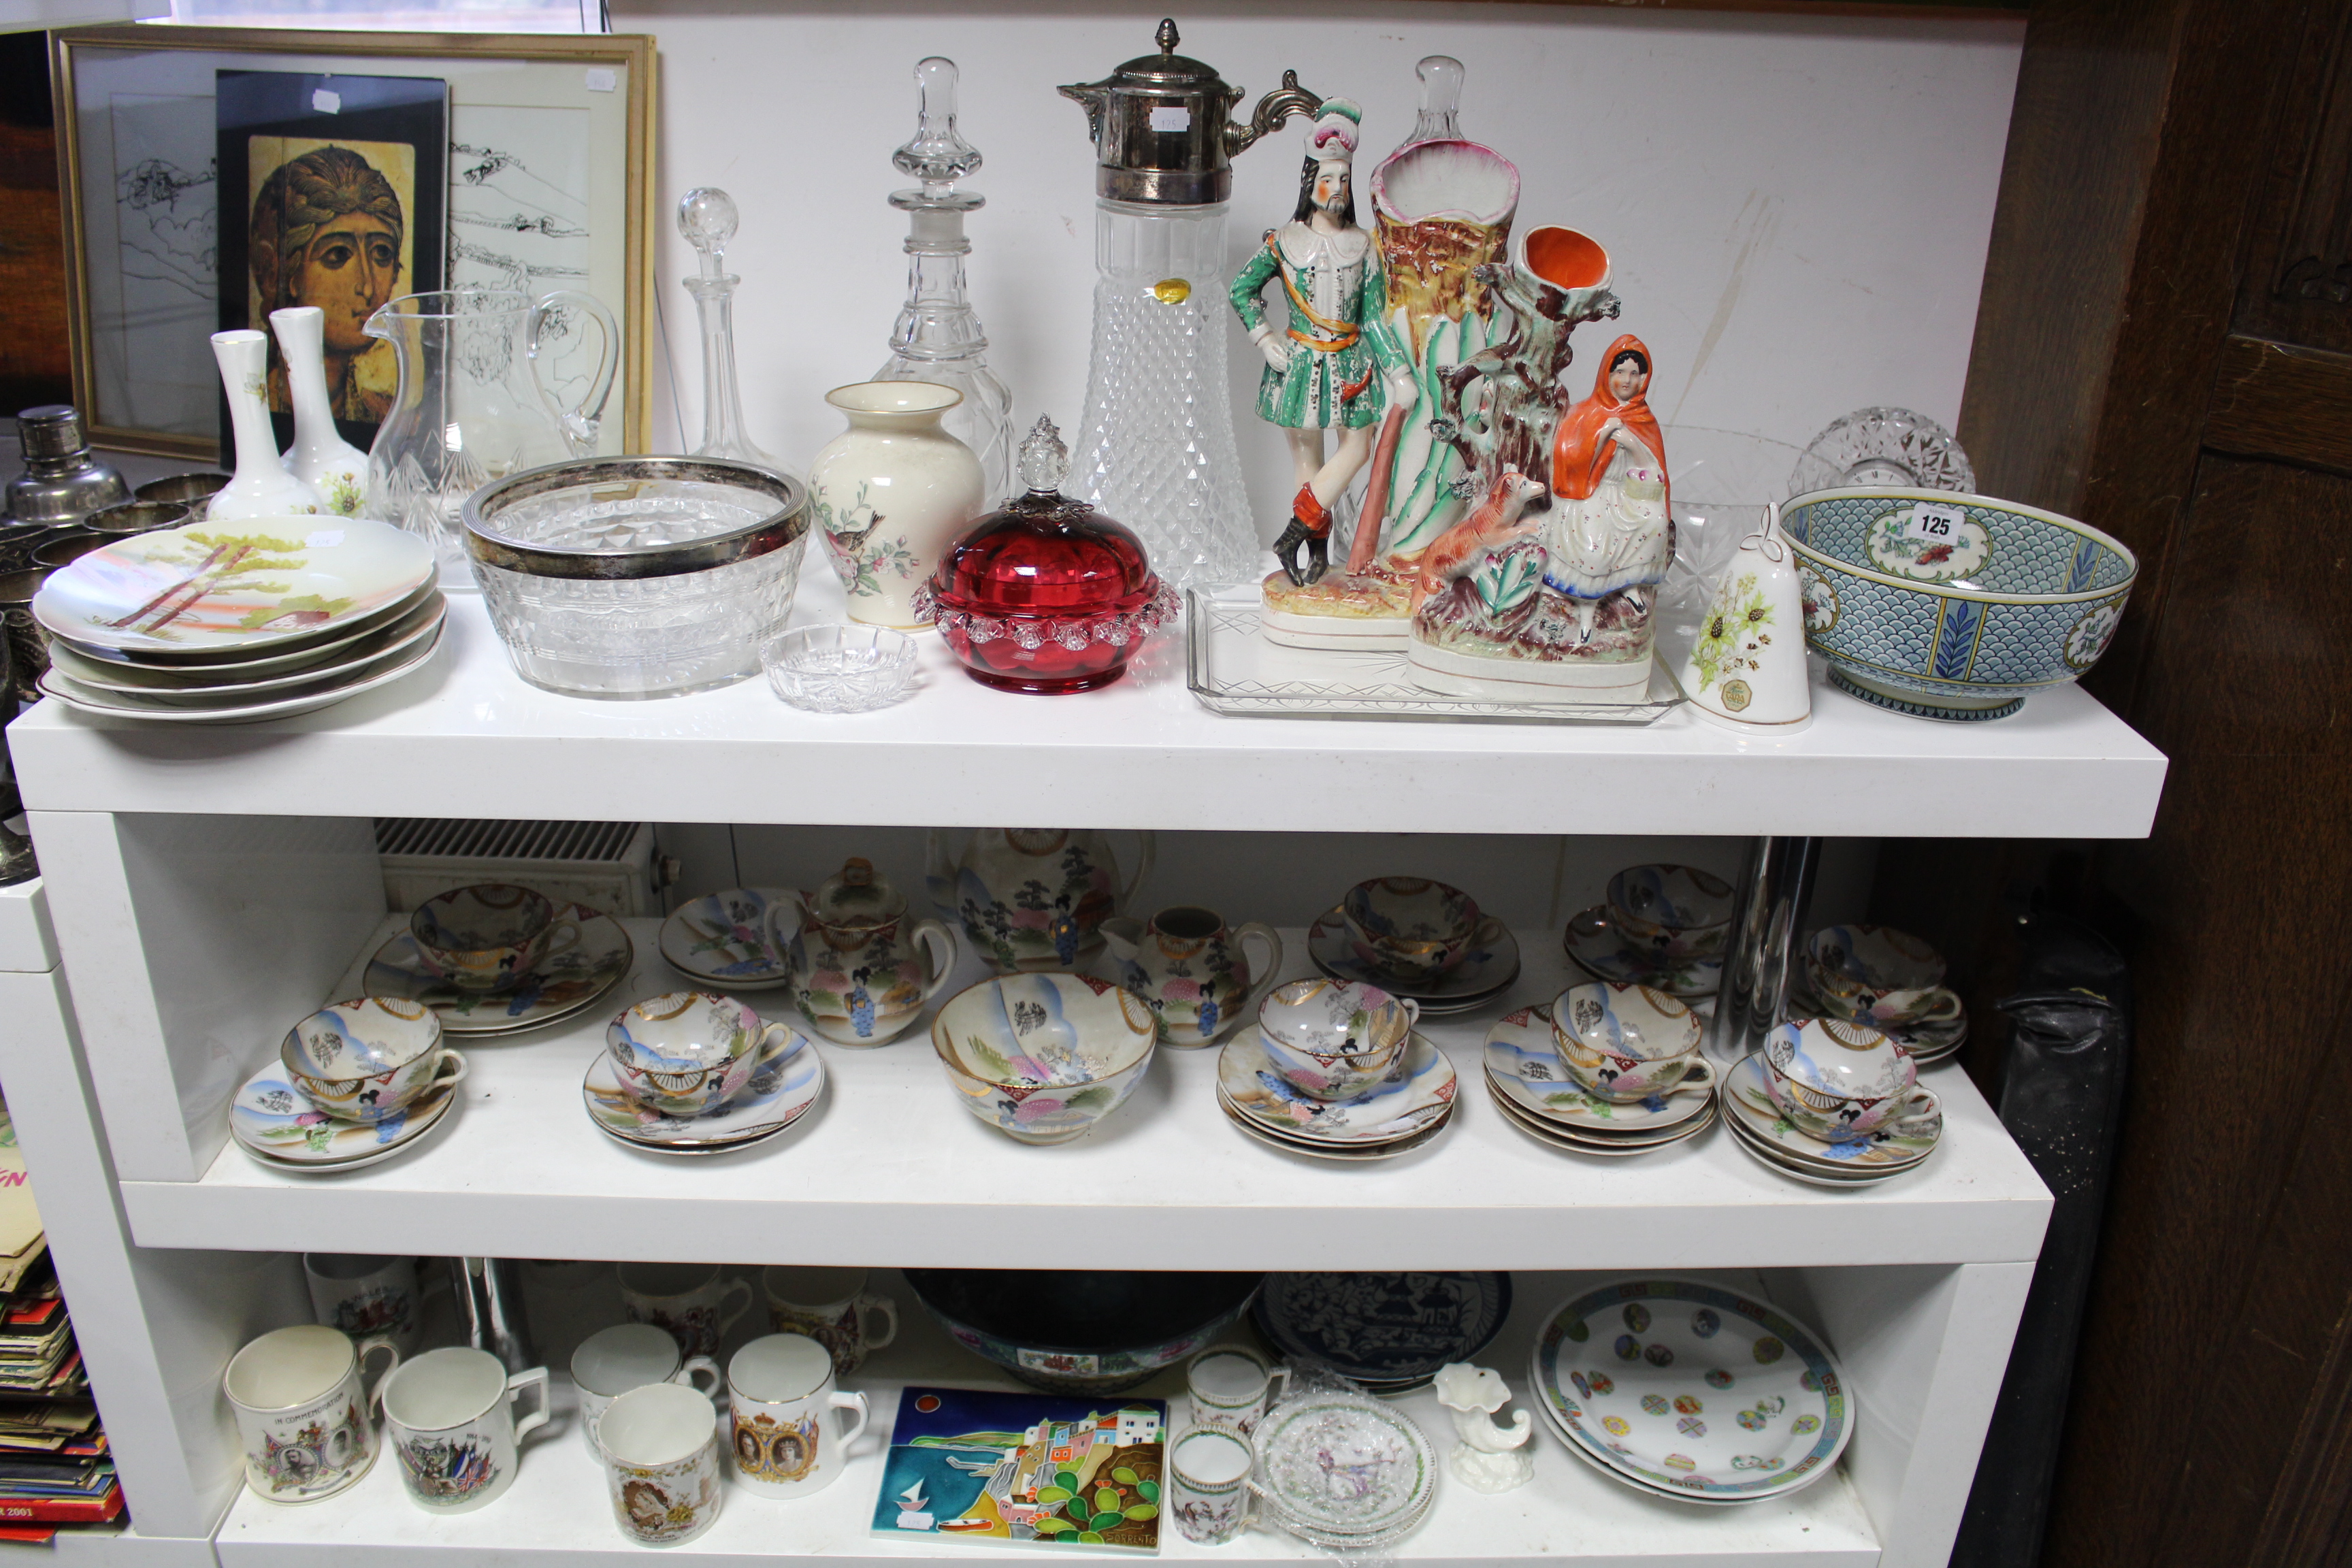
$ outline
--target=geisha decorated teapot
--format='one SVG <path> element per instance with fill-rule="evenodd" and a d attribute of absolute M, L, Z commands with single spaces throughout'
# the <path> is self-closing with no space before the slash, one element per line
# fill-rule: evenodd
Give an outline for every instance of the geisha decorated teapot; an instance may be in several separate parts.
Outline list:
<path fill-rule="evenodd" d="M 1155 836 L 1139 830 L 1136 874 L 1122 885 L 1107 835 L 1094 830 L 983 828 L 975 831 L 961 859 L 950 860 L 937 829 L 929 836 L 929 879 L 932 899 L 942 913 L 960 921 L 976 952 L 1001 973 L 1071 970 L 1090 962 L 1104 950 L 1101 924 L 1131 900 L 1153 865 Z"/>

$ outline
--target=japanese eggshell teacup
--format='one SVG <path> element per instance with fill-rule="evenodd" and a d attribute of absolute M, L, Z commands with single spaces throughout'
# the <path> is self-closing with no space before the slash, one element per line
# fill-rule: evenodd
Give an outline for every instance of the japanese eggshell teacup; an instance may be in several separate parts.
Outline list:
<path fill-rule="evenodd" d="M 1063 1142 L 1085 1133 L 1116 1110 L 1143 1081 L 1158 1038 L 1153 1015 L 1141 1000 L 1109 982 L 1073 973 L 1018 973 L 982 982 L 957 994 L 938 1010 L 930 1037 L 951 1086 L 973 1116 L 1020 1142 L 1045 1144 Z"/>
<path fill-rule="evenodd" d="M 410 931 L 423 963 L 437 977 L 459 990 L 495 991 L 514 987 L 550 958 L 577 944 L 582 934 L 576 921 L 558 919 L 555 903 L 535 889 L 509 884 L 478 884 L 443 891 L 421 904 L 411 915 Z"/>
<path fill-rule="evenodd" d="M 1944 958 L 1931 944 L 1908 933 L 1885 926 L 1856 924 L 1825 927 L 1810 938 L 1805 953 L 1806 976 L 1816 996 L 1831 1013 L 1862 1023 L 1884 1027 L 1947 1021 L 1959 1016 L 1963 1006 L 1958 995 L 1941 984 L 1947 971 Z"/>
<path fill-rule="evenodd" d="M 762 1023 L 758 1014 L 739 1001 L 708 992 L 665 994 L 641 1001 L 617 1014 L 608 1025 L 605 1037 L 621 1089 L 632 1100 L 672 1117 L 692 1117 L 719 1107 L 735 1097 L 749 1081 L 770 1037 L 779 1033 L 790 1034 L 789 1025 Z"/>
<path fill-rule="evenodd" d="M 368 997 L 335 1003 L 298 1022 L 281 1042 L 280 1057 L 295 1086 L 329 1117 L 372 1125 L 400 1114 L 430 1088 L 458 1082 L 467 1073 L 467 1061 L 457 1051 L 443 1047 L 440 1018 L 424 1004 L 403 999 Z"/>
<path fill-rule="evenodd" d="M 1633 984 L 1592 983 L 1572 986 L 1555 998 L 1550 1012 L 1557 1052 L 1575 1085 L 1593 1098 L 1617 1103 L 1630 1103 L 1682 1090 L 1701 1090 L 1715 1083 L 1714 1072 L 1700 1050 L 1704 1032 L 1697 1016 L 1684 1003 L 1662 992 Z"/>
<path fill-rule="evenodd" d="M 1311 1097 L 1337 1100 L 1360 1095 L 1389 1078 L 1404 1062 L 1420 1010 L 1417 1002 L 1396 998 L 1371 985 L 1325 979 L 1306 979 L 1280 985 L 1259 1005 L 1259 1044 L 1276 1073 Z"/>
<path fill-rule="evenodd" d="M 1612 878 L 1605 891 L 1610 923 L 1628 944 L 1658 958 L 1685 961 L 1719 956 L 1727 944 L 1734 899 L 1732 886 L 1708 872 L 1672 863 L 1628 867 Z"/>
<path fill-rule="evenodd" d="M 1818 1019 L 1780 1025 L 1768 1035 L 1763 1050 L 1766 1089 L 1776 1106 L 1797 1130 L 1832 1144 L 1862 1142 L 1883 1131 L 1927 1131 L 1940 1125 L 1940 1104 L 1933 1090 L 1916 1085 L 1916 1067 L 1906 1050 L 1878 1030 L 1853 1022 Z"/>
<path fill-rule="evenodd" d="M 1439 881 L 1410 878 L 1379 878 L 1359 883 L 1343 896 L 1341 910 L 1351 951 L 1358 959 L 1376 971 L 1407 984 L 1426 983 L 1451 969 L 1481 945 L 1499 939 L 1501 921 L 1482 917 L 1478 905 L 1466 893 Z"/>

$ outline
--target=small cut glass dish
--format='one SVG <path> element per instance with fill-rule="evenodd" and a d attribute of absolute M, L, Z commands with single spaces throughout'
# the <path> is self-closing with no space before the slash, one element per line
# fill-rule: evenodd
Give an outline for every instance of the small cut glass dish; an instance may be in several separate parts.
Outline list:
<path fill-rule="evenodd" d="M 897 702 L 908 689 L 916 664 L 916 643 L 905 633 L 877 626 L 829 624 L 796 628 L 766 643 L 760 655 L 771 686 L 782 702 L 813 712 L 845 714 L 873 710 Z"/>

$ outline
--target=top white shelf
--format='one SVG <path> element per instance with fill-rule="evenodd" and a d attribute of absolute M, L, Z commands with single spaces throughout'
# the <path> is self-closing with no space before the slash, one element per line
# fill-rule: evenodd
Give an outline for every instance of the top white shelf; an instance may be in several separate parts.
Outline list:
<path fill-rule="evenodd" d="M 837 718 L 802 713 L 778 701 L 762 679 L 685 699 L 615 704 L 539 691 L 514 676 L 478 596 L 454 594 L 448 637 L 429 668 L 384 689 L 306 717 L 240 726 L 171 726 L 87 717 L 45 700 L 10 727 L 9 740 L 28 805 L 37 809 L 263 815 L 413 816 L 820 824 L 1023 825 L 1205 830 L 1277 824 L 1391 832 L 1466 826 L 1500 833 L 2137 837 L 2149 833 L 2167 766 L 2163 756 L 2088 695 L 2070 685 L 2034 696 L 2018 716 L 1988 724 L 1946 724 L 1894 715 L 1817 685 L 1812 726 L 1792 738 L 1750 742 L 1677 710 L 1647 728 L 1220 716 L 1201 708 L 1184 686 L 1181 630 L 1163 630 L 1121 682 L 1097 693 L 1043 699 L 987 690 L 966 678 L 937 637 L 925 637 L 917 694 L 882 712 Z M 795 622 L 842 619 L 839 586 L 814 556 L 804 572 Z M 1477 802 L 1475 814 L 1432 817 L 1442 801 Z"/>

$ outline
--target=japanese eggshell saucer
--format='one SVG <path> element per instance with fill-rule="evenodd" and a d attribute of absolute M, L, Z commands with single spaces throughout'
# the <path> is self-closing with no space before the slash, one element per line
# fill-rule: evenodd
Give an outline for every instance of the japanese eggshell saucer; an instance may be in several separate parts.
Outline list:
<path fill-rule="evenodd" d="M 559 906 L 557 919 L 576 921 L 582 932 L 579 944 L 554 957 L 515 987 L 499 992 L 462 992 L 434 976 L 424 965 L 412 935 L 404 929 L 378 948 L 366 966 L 361 989 L 363 994 L 420 1002 L 433 1008 L 446 1034 L 471 1037 L 506 1035 L 540 1027 L 574 1016 L 602 999 L 627 976 L 635 960 L 634 944 L 618 919 L 587 905 Z"/>
<path fill-rule="evenodd" d="M 1832 1144 L 1794 1128 L 1770 1100 L 1761 1053 L 1748 1056 L 1726 1073 L 1721 1096 L 1727 1114 L 1747 1147 L 1771 1158 L 1767 1162 L 1785 1170 L 1853 1181 L 1871 1173 L 1896 1174 L 1922 1163 L 1940 1142 L 1940 1134 L 1926 1136 L 1884 1132 L 1853 1144 Z"/>
<path fill-rule="evenodd" d="M 1641 984 L 1687 1000 L 1716 995 L 1721 984 L 1723 962 L 1717 959 L 1663 963 L 1630 946 L 1608 921 L 1606 902 L 1581 910 L 1568 921 L 1562 944 L 1569 958 L 1593 978 L 1622 984 Z"/>
<path fill-rule="evenodd" d="M 1665 1131 L 1704 1114 L 1712 1097 L 1712 1089 L 1694 1089 L 1628 1103 L 1603 1102 L 1581 1091 L 1558 1057 L 1549 1005 L 1539 1005 L 1508 1013 L 1486 1031 L 1485 1052 L 1486 1068 L 1495 1087 L 1537 1120 L 1584 1133 L 1624 1134 Z"/>
<path fill-rule="evenodd" d="M 828 1081 L 824 1059 L 814 1042 L 796 1029 L 788 1029 L 761 1058 L 740 1096 L 715 1111 L 690 1118 L 672 1117 L 641 1108 L 623 1092 L 609 1052 L 599 1049 L 582 1081 L 584 1109 L 599 1130 L 620 1142 L 656 1153 L 695 1154 L 727 1152 L 766 1140 L 788 1128 L 819 1100 Z"/>
<path fill-rule="evenodd" d="M 1457 1088 L 1456 1074 L 1449 1058 L 1416 1031 L 1408 1044 L 1402 1078 L 1385 1080 L 1365 1093 L 1340 1100 L 1318 1100 L 1276 1074 L 1254 1027 L 1242 1030 L 1219 1051 L 1218 1085 L 1221 1098 L 1248 1119 L 1286 1140 L 1323 1146 L 1360 1147 L 1397 1142 L 1443 1123 L 1451 1116 Z"/>
<path fill-rule="evenodd" d="M 657 942 L 662 958 L 681 974 L 711 988 L 738 992 L 764 991 L 791 984 L 788 956 L 767 941 L 760 925 L 768 909 L 783 900 L 797 904 L 798 894 L 790 889 L 768 888 L 722 889 L 683 903 L 663 921 Z M 730 904 L 756 900 L 757 909 L 730 910 Z M 751 914 L 752 924 L 730 917 L 736 912 Z M 728 962 L 711 963 L 712 948 Z"/>
<path fill-rule="evenodd" d="M 230 1124 L 234 1142 L 248 1155 L 270 1168 L 296 1174 L 327 1174 L 375 1164 L 420 1145 L 426 1135 L 449 1119 L 448 1112 L 457 1102 L 458 1083 L 448 1081 L 420 1095 L 401 1116 L 373 1124 L 334 1121 L 289 1083 L 283 1065 L 274 1060 L 248 1077 L 231 1101 Z"/>
<path fill-rule="evenodd" d="M 1377 986 L 1393 995 L 1416 1001 L 1423 1016 L 1445 1016 L 1469 1011 L 1502 994 L 1517 979 L 1521 954 L 1516 938 L 1506 927 L 1490 951 L 1475 951 L 1431 984 L 1402 981 L 1381 972 L 1359 959 L 1349 948 L 1344 917 L 1336 905 L 1317 918 L 1308 930 L 1308 953 L 1317 969 L 1330 978 Z"/>

